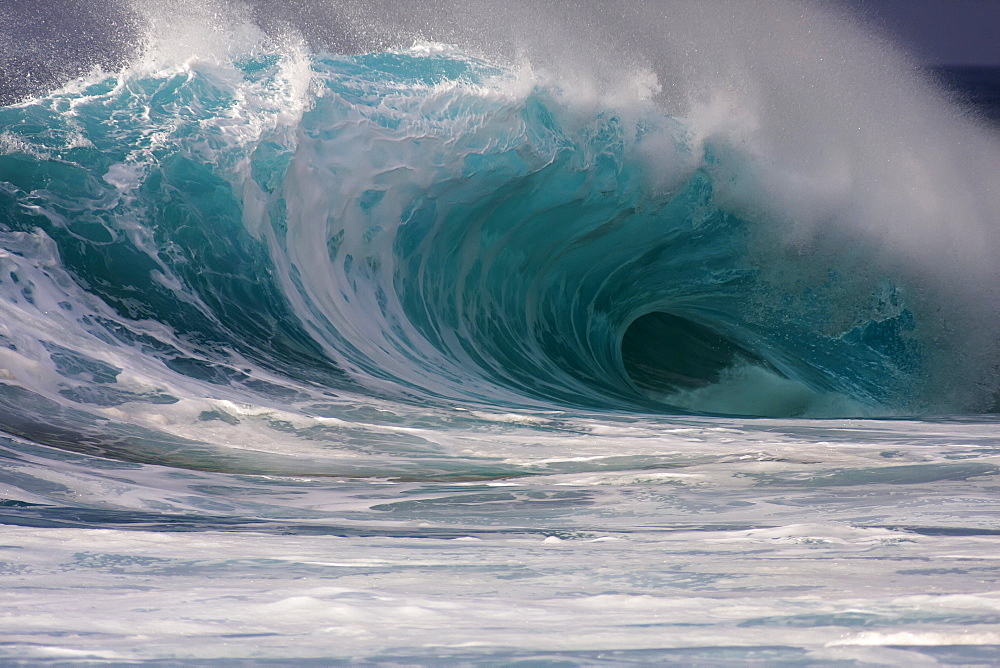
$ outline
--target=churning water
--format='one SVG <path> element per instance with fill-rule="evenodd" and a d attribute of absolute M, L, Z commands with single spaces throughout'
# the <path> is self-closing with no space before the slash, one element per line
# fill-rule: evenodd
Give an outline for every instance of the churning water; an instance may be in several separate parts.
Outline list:
<path fill-rule="evenodd" d="M 827 8 L 780 2 L 465 5 L 304 4 L 284 18 L 250 7 L 136 2 L 122 19 L 138 38 L 121 71 L 100 69 L 0 110 L 0 657 L 38 661 L 227 660 L 490 664 L 753 663 L 995 663 L 1000 652 L 998 366 L 1000 358 L 1000 142 L 985 113 L 964 108 L 904 56 Z M 984 74 L 972 93 L 996 83 Z"/>

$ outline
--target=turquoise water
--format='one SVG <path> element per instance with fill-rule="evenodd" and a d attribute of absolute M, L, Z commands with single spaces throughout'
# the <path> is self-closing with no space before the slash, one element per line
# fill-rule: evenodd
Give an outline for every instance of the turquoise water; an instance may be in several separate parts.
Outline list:
<path fill-rule="evenodd" d="M 669 68 L 639 66 L 589 81 L 538 56 L 503 58 L 473 47 L 424 40 L 346 55 L 263 38 L 250 49 L 217 26 L 229 46 L 206 53 L 202 43 L 149 47 L 121 72 L 95 71 L 58 89 L 0 109 L 0 503 L 5 640 L 0 656 L 33 660 L 278 660 L 410 663 L 523 661 L 546 663 L 990 663 L 997 649 L 997 359 L 998 211 L 991 166 L 1000 154 L 995 128 L 951 104 L 925 74 L 892 61 L 869 82 L 828 80 L 829 92 L 816 94 L 823 66 L 809 64 L 812 84 L 760 75 L 760 87 L 701 79 L 672 81 Z M 837 72 L 869 67 L 866 39 L 833 22 L 861 52 Z M 758 48 L 757 74 L 775 66 Z"/>

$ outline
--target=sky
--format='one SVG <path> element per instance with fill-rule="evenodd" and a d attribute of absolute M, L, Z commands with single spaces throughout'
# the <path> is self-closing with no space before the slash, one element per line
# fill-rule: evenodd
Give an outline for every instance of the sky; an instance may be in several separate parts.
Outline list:
<path fill-rule="evenodd" d="M 1000 0 L 840 0 L 847 6 L 860 14 L 916 54 L 925 62 L 932 65 L 983 65 L 1000 66 Z"/>

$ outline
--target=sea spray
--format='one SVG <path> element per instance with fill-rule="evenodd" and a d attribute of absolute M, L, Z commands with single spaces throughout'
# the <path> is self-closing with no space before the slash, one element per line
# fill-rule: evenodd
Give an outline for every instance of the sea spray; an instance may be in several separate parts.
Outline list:
<path fill-rule="evenodd" d="M 997 326 L 996 131 L 957 107 L 908 58 L 832 9 L 794 2 L 536 3 L 295 2 L 283 5 L 140 1 L 104 17 L 121 26 L 114 58 L 58 71 L 88 74 L 0 108 L 0 503 L 5 658 L 180 661 L 219 658 L 405 663 L 552 662 L 975 662 L 996 655 L 997 601 L 988 577 L 996 551 Z"/>

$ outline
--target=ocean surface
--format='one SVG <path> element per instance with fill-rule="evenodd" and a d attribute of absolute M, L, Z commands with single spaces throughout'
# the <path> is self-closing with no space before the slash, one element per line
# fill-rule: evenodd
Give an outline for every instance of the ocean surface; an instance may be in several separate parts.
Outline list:
<path fill-rule="evenodd" d="M 984 69 L 929 70 L 828 6 L 780 2 L 571 4 L 512 3 L 506 10 L 440 2 L 401 18 L 390 3 L 296 4 L 298 22 L 282 23 L 251 6 L 124 2 L 116 51 L 93 67 L 30 59 L 59 39 L 7 59 L 0 120 L 0 663 L 160 662 L 448 665 L 1000 665 L 1000 71 Z"/>

